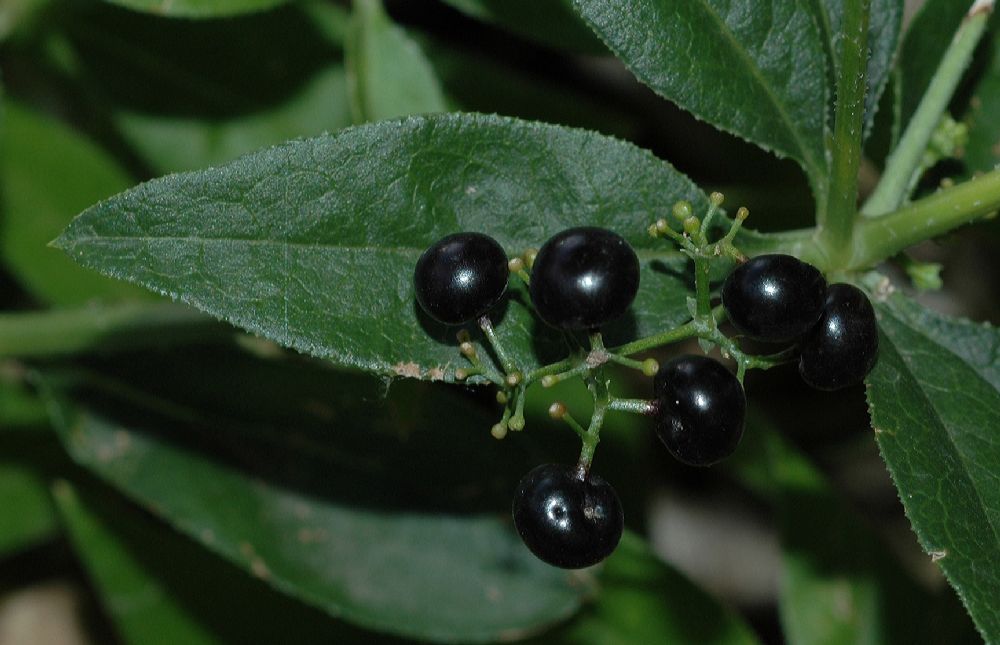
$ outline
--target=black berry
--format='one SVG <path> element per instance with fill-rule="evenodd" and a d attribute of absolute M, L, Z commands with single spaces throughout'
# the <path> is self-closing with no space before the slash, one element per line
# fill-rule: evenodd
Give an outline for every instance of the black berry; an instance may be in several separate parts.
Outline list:
<path fill-rule="evenodd" d="M 742 333 L 754 339 L 765 342 L 784 343 L 797 340 L 813 327 L 821 316 L 826 290 L 826 281 L 816 268 L 792 256 L 779 254 L 771 254 L 756 257 L 739 266 L 727 277 L 722 290 L 722 301 L 730 321 Z"/>
<path fill-rule="evenodd" d="M 446 236 L 428 248 L 420 257 L 415 267 L 414 282 L 417 301 L 426 313 L 437 321 L 447 324 L 461 324 L 480 317 L 499 301 L 507 287 L 509 273 L 507 257 L 502 247 L 492 238 L 483 234 L 466 232 Z"/>
<path fill-rule="evenodd" d="M 801 343 L 799 369 L 802 378 L 812 387 L 823 390 L 834 390 L 860 383 L 874 366 L 878 352 L 878 329 L 874 310 L 868 298 L 860 289 L 848 284 L 834 284 L 829 287 L 820 321 Z"/>
<path fill-rule="evenodd" d="M 689 355 L 676 358 L 661 366 L 654 379 L 654 389 L 656 404 L 656 434 L 675 458 L 692 466 L 708 466 L 732 454 L 740 441 L 744 427 L 746 400 L 742 386 L 733 373 L 716 361 L 705 356 Z"/>
<path fill-rule="evenodd" d="M 531 298 L 538 315 L 550 325 L 564 329 L 589 329 L 598 327 L 622 315 L 632 303 L 639 287 L 639 265 L 637 256 L 629 244 L 619 235 L 606 229 L 591 227 L 580 227 L 566 230 L 549 239 L 540 249 L 532 266 L 530 289 Z"/>
<path fill-rule="evenodd" d="M 600 562 L 613 552 L 621 537 L 623 529 L 623 514 L 620 501 L 612 486 L 596 475 L 581 476 L 576 469 L 556 464 L 545 464 L 535 468 L 521 479 L 513 501 L 513 516 L 516 528 L 527 547 L 540 559 L 554 566 L 573 569 L 586 567 Z"/>

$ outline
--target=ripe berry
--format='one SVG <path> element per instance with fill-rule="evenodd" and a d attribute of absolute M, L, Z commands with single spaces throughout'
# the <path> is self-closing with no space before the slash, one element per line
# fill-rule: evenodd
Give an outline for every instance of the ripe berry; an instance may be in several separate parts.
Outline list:
<path fill-rule="evenodd" d="M 784 343 L 796 340 L 810 330 L 821 316 L 826 290 L 826 281 L 816 268 L 789 255 L 771 254 L 758 256 L 737 267 L 727 278 L 722 288 L 722 300 L 730 320 L 739 331 L 752 338 L 763 342 Z"/>
<path fill-rule="evenodd" d="M 513 516 L 516 528 L 527 547 L 540 559 L 554 566 L 573 569 L 586 567 L 600 562 L 613 552 L 621 537 L 623 529 L 623 514 L 620 501 L 614 489 L 600 477 L 593 475 L 583 476 L 574 468 L 556 464 L 544 464 L 535 468 L 521 479 L 513 501 Z"/>
<path fill-rule="evenodd" d="M 654 379 L 654 390 L 657 408 L 655 413 L 657 435 L 674 457 L 692 466 L 708 466 L 732 454 L 740 441 L 743 432 L 746 406 L 746 400 L 742 386 L 734 375 L 720 363 L 705 356 L 689 355 L 675 358 L 662 366 Z"/>
<path fill-rule="evenodd" d="M 878 351 L 878 328 L 873 307 L 867 297 L 860 289 L 848 284 L 834 284 L 829 287 L 822 315 L 818 323 L 802 342 L 799 369 L 802 378 L 812 387 L 823 390 L 835 390 L 861 382 L 874 366 Z"/>
<path fill-rule="evenodd" d="M 414 275 L 414 283 L 417 301 L 426 313 L 437 321 L 447 324 L 461 324 L 480 317 L 499 301 L 507 288 L 508 278 L 508 260 L 502 247 L 491 237 L 478 233 L 467 232 L 446 236 L 425 250 L 417 262 Z"/>
<path fill-rule="evenodd" d="M 630 245 L 619 235 L 606 229 L 591 227 L 580 227 L 566 230 L 552 237 L 542 246 L 533 262 L 530 289 L 531 299 L 540 317 L 550 325 L 564 329 L 586 329 L 595 328 L 622 315 L 632 303 L 639 287 L 639 265 L 637 257 Z"/>

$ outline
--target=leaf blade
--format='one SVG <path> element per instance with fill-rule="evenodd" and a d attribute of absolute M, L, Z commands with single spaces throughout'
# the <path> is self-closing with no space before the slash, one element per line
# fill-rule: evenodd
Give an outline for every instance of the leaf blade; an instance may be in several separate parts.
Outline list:
<path fill-rule="evenodd" d="M 5 263 L 32 293 L 51 304 L 68 305 L 82 304 L 96 298 L 119 300 L 150 297 L 143 291 L 80 269 L 47 245 L 70 220 L 76 210 L 124 189 L 132 183 L 127 174 L 101 149 L 61 124 L 7 100 L 4 105 L 3 140 L 0 149 L 0 180 L 3 184 L 0 224 L 0 252 Z"/>
<path fill-rule="evenodd" d="M 355 123 L 386 120 L 413 114 L 444 112 L 447 108 L 440 84 L 430 64 L 419 45 L 400 27 L 392 22 L 382 7 L 381 0 L 355 0 L 352 24 L 346 44 L 349 94 Z"/>
<path fill-rule="evenodd" d="M 641 81 L 694 115 L 781 156 L 791 157 L 803 166 L 817 196 L 828 172 L 825 156 L 826 110 L 828 96 L 826 60 L 812 12 L 803 4 L 784 0 L 726 3 L 710 0 L 686 3 L 666 3 L 650 0 L 639 2 L 592 0 L 574 0 L 574 5 L 608 45 Z"/>
<path fill-rule="evenodd" d="M 334 135 L 284 144 L 243 158 L 224 167 L 154 180 L 87 210 L 70 225 L 56 243 L 80 263 L 167 294 L 287 346 L 355 368 L 386 374 L 450 380 L 460 363 L 452 331 L 423 320 L 412 298 L 412 269 L 421 250 L 447 233 L 479 229 L 497 238 L 513 255 L 570 226 L 586 224 L 614 228 L 632 242 L 640 254 L 644 278 L 631 315 L 607 331 L 612 341 L 649 333 L 687 320 L 686 299 L 690 289 L 679 270 L 684 259 L 665 242 L 648 238 L 646 226 L 679 199 L 689 199 L 699 211 L 708 205 L 705 196 L 687 178 L 643 150 L 594 133 L 491 116 L 457 114 L 410 118 L 348 129 Z M 511 297 L 498 332 L 522 369 L 538 365 L 547 351 L 562 351 L 562 343 L 530 315 L 523 292 Z M 533 344 L 532 334 L 540 336 L 541 350 Z"/>
<path fill-rule="evenodd" d="M 997 352 L 1000 336 L 993 328 L 948 319 L 928 311 L 899 295 L 876 304 L 883 341 L 877 366 L 869 377 L 869 407 L 879 446 L 921 545 L 939 564 L 988 642 L 1000 638 L 1000 612 L 994 602 L 1000 590 L 1000 489 L 989 484 L 996 479 L 996 465 L 1000 463 L 1000 446 L 991 436 L 1000 425 L 1000 363 Z"/>
<path fill-rule="evenodd" d="M 144 366 L 126 360 L 99 374 L 51 374 L 47 381 L 54 421 L 69 453 L 77 461 L 193 539 L 274 588 L 355 624 L 399 635 L 452 642 L 492 640 L 504 635 L 533 633 L 569 616 L 590 591 L 588 577 L 555 570 L 539 562 L 523 547 L 504 515 L 481 511 L 480 497 L 496 492 L 482 489 L 484 462 L 494 467 L 518 455 L 493 455 L 483 412 L 453 398 L 449 404 L 457 423 L 437 427 L 446 393 L 415 382 L 395 387 L 388 401 L 381 398 L 382 383 L 300 363 L 275 370 L 263 360 L 238 357 L 224 351 L 204 361 L 205 373 L 195 377 L 174 359 Z M 228 374 L 231 382 L 219 386 L 226 397 L 204 386 Z M 476 506 L 468 512 L 449 511 L 450 505 L 469 506 L 469 481 Z M 206 395 L 221 408 L 207 414 L 202 409 Z"/>

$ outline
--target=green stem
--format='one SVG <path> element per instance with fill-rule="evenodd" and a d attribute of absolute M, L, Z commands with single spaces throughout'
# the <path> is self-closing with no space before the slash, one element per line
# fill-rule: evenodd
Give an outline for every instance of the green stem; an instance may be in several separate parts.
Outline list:
<path fill-rule="evenodd" d="M 608 410 L 628 412 L 636 414 L 647 415 L 651 414 L 655 411 L 655 406 L 654 402 L 644 399 L 635 399 L 613 398 L 609 401 L 607 408 Z"/>
<path fill-rule="evenodd" d="M 76 309 L 0 314 L 0 358 L 46 358 L 97 351 L 117 351 L 209 341 L 234 336 L 233 329 L 191 308 L 173 303 L 92 306 Z"/>
<path fill-rule="evenodd" d="M 817 211 L 817 237 L 834 267 L 839 265 L 848 257 L 857 208 L 858 176 L 861 154 L 867 71 L 867 41 L 870 6 L 870 0 L 848 0 L 844 3 L 843 38 L 840 48 L 831 166 L 831 180 L 825 206 Z"/>
<path fill-rule="evenodd" d="M 916 243 L 945 233 L 954 228 L 1000 209 L 1000 170 L 995 170 L 969 181 L 935 193 L 894 212 L 878 218 L 864 220 L 858 228 L 849 269 L 864 269 L 899 252 Z"/>
<path fill-rule="evenodd" d="M 876 217 L 895 209 L 906 199 L 913 175 L 919 171 L 924 153 L 971 59 L 976 46 L 984 31 L 993 8 L 992 3 L 977 2 L 972 5 L 975 12 L 966 16 L 952 40 L 899 143 L 887 160 L 885 169 L 876 189 L 862 208 L 862 214 L 868 217 Z"/>
<path fill-rule="evenodd" d="M 655 335 L 633 341 L 628 343 L 609 350 L 615 354 L 628 356 L 633 354 L 698 336 L 701 326 L 693 320 L 680 326 Z M 714 317 L 720 316 L 723 310 L 721 305 L 710 311 Z"/>
<path fill-rule="evenodd" d="M 590 424 L 585 433 L 581 435 L 582 445 L 577 467 L 578 473 L 581 479 L 587 478 L 597 446 L 600 440 L 600 431 L 602 427 L 605 413 L 610 403 L 610 396 L 604 384 L 599 384 L 598 379 L 592 382 L 592 386 L 600 390 L 594 392 L 594 408 Z"/>
<path fill-rule="evenodd" d="M 700 255 L 696 255 L 694 259 L 696 298 L 696 317 L 700 320 L 706 320 L 711 314 L 710 289 L 710 274 L 711 266 L 709 258 Z"/>
<path fill-rule="evenodd" d="M 505 373 L 509 375 L 516 371 L 514 364 L 504 349 L 495 331 L 491 321 L 487 314 L 479 319 L 479 325 L 500 361 Z"/>

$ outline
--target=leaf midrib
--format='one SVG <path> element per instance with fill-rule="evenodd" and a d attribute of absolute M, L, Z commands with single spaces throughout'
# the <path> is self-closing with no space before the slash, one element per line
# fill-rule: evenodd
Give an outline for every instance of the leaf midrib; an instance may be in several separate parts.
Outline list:
<path fill-rule="evenodd" d="M 62 236 L 53 242 L 54 246 L 67 252 L 79 245 L 96 245 L 108 244 L 119 241 L 128 242 L 137 242 L 216 243 L 242 244 L 268 246 L 272 245 L 284 249 L 290 247 L 311 248 L 351 252 L 379 252 L 406 255 L 420 255 L 427 247 L 352 245 L 342 245 L 326 242 L 310 242 L 261 238 L 178 236 L 147 236 L 121 235 L 105 236 L 91 235 L 63 239 L 67 236 Z M 638 257 L 643 261 L 667 260 L 674 261 L 687 258 L 678 250 L 660 250 L 645 248 L 634 248 Z"/>
<path fill-rule="evenodd" d="M 813 172 L 810 173 L 816 183 L 820 182 L 822 166 L 818 164 L 809 147 L 805 146 L 802 134 L 794 125 L 794 121 L 790 117 L 785 108 L 784 104 L 779 101 L 762 75 L 760 70 L 741 43 L 737 40 L 720 15 L 706 0 L 700 0 L 698 4 L 714 21 L 725 40 L 736 54 L 745 61 L 747 69 L 751 72 L 750 76 L 759 83 L 768 98 L 774 106 L 781 119 L 792 134 L 796 144 L 803 157 L 802 161 L 808 164 Z"/>

